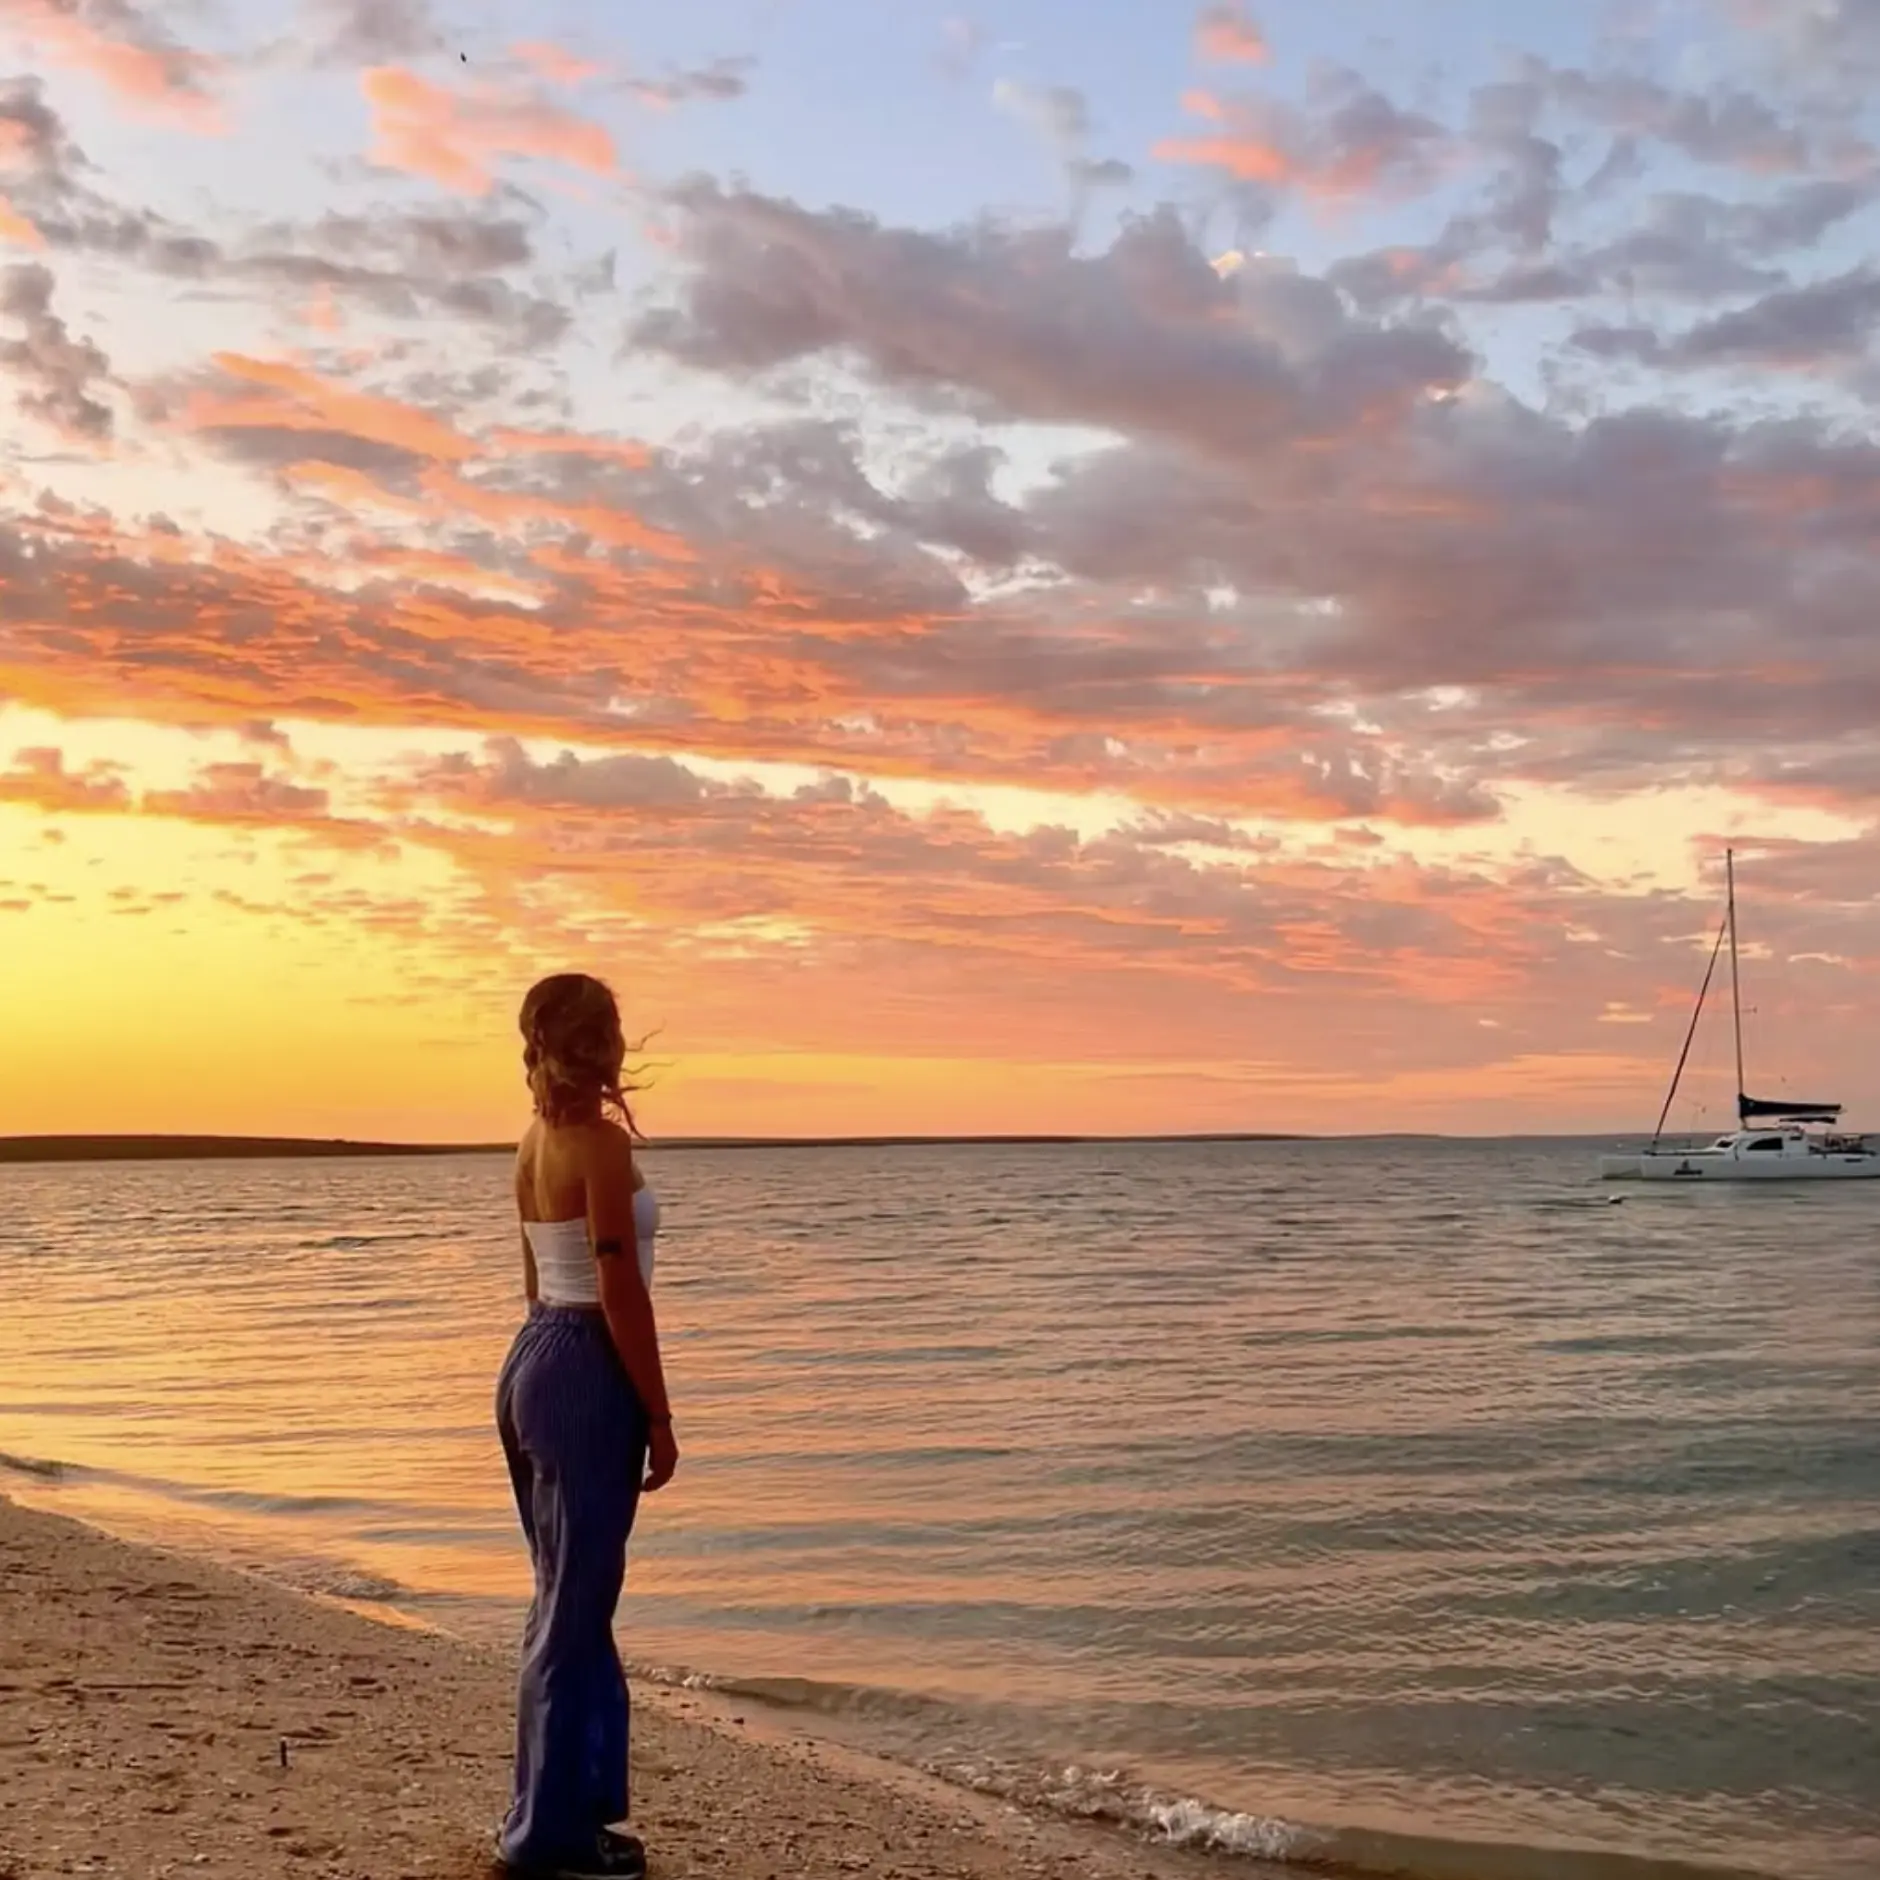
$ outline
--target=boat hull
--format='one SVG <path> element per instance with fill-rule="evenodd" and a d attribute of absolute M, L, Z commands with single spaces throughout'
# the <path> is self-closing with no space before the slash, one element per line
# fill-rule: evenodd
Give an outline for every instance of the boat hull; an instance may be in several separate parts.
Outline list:
<path fill-rule="evenodd" d="M 1700 1181 L 1746 1183 L 1880 1179 L 1880 1154 L 1815 1154 L 1754 1160 L 1711 1151 L 1686 1153 L 1653 1151 L 1603 1157 L 1599 1171 L 1603 1180 L 1633 1179 L 1684 1182 Z"/>

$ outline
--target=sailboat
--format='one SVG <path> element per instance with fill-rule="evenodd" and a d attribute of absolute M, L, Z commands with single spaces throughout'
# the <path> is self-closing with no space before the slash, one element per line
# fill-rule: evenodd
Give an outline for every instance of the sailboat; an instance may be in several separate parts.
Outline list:
<path fill-rule="evenodd" d="M 1600 1172 L 1604 1179 L 1634 1178 L 1681 1181 L 1741 1181 L 1880 1178 L 1880 1149 L 1863 1137 L 1838 1130 L 1842 1105 L 1755 1099 L 1745 1094 L 1742 1023 L 1733 850 L 1726 850 L 1727 903 L 1682 1050 L 1650 1143 L 1644 1150 L 1602 1157 Z M 1664 1126 L 1674 1101 L 1723 945 L 1728 938 L 1735 1049 L 1738 1128 L 1699 1148 L 1673 1148 L 1663 1145 Z"/>

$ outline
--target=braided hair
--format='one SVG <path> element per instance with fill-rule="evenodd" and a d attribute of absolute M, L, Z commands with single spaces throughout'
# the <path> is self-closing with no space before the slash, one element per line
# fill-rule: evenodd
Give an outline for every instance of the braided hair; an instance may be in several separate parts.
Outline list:
<path fill-rule="evenodd" d="M 523 1063 L 536 1114 L 550 1124 L 568 1122 L 596 1106 L 615 1113 L 632 1134 L 638 1135 L 626 1095 L 634 1086 L 625 1081 L 626 1046 L 617 1001 L 606 983 L 583 973 L 562 973 L 544 978 L 529 989 L 517 1020 L 524 1043 Z"/>

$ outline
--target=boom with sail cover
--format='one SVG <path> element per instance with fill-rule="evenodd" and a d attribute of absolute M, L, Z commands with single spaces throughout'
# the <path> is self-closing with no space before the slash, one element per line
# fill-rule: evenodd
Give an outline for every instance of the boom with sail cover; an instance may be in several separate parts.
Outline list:
<path fill-rule="evenodd" d="M 1738 1094 L 1738 1116 L 1745 1127 L 1754 1119 L 1835 1122 L 1840 1117 L 1843 1106 L 1837 1103 L 1818 1103 L 1760 1100 Z"/>

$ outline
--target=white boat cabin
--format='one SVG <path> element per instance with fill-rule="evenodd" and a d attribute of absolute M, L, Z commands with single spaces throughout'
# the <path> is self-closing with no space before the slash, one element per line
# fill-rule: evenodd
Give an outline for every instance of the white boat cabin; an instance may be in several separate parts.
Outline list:
<path fill-rule="evenodd" d="M 1676 1148 L 1660 1143 L 1640 1151 L 1603 1158 L 1601 1171 L 1607 1178 L 1760 1180 L 1880 1176 L 1880 1148 L 1863 1135 L 1792 1121 L 1732 1130 L 1699 1147 Z"/>

